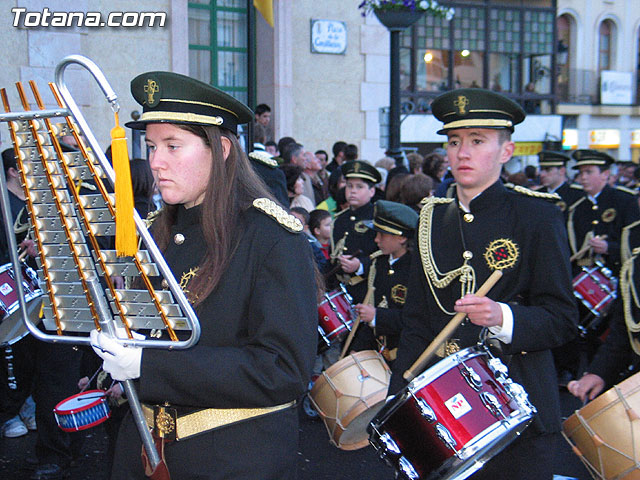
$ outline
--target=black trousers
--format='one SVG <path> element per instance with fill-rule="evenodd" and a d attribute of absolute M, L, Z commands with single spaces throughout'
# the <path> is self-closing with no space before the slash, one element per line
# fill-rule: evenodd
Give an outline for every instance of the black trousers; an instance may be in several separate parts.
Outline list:
<path fill-rule="evenodd" d="M 564 441 L 560 433 L 542 435 L 529 435 L 523 434 L 500 453 L 494 457 L 480 470 L 469 478 L 475 480 L 552 480 L 556 463 L 556 456 L 559 450 L 560 442 Z"/>

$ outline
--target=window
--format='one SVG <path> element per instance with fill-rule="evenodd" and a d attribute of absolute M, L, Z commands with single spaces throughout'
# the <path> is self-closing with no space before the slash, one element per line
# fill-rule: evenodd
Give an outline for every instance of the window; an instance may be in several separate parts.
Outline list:
<path fill-rule="evenodd" d="M 605 20 L 600 24 L 599 31 L 598 56 L 598 71 L 609 70 L 612 68 L 612 51 L 613 29 L 613 23 L 609 20 Z"/>
<path fill-rule="evenodd" d="M 193 77 L 217 87 L 227 92 L 242 101 L 247 102 L 248 81 L 247 64 L 247 19 L 246 0 L 189 0 L 189 73 Z"/>

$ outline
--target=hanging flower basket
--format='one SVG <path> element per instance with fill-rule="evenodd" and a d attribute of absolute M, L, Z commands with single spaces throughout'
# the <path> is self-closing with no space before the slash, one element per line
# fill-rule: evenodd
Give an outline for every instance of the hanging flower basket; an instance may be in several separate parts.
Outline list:
<path fill-rule="evenodd" d="M 390 30 L 403 30 L 409 27 L 418 21 L 423 16 L 425 12 L 420 10 L 400 10 L 378 9 L 373 10 L 375 15 L 382 24 Z"/>

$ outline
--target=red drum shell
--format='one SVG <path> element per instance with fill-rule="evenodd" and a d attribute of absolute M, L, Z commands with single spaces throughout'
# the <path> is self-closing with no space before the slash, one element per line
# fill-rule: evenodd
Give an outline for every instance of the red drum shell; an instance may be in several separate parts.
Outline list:
<path fill-rule="evenodd" d="M 347 297 L 347 293 L 341 289 L 337 289 L 325 294 L 324 299 L 318 306 L 318 317 L 319 325 L 325 336 L 331 343 L 343 340 L 351 329 L 353 322 L 353 307 Z"/>
<path fill-rule="evenodd" d="M 615 278 L 605 274 L 603 267 L 595 266 L 596 267 L 585 268 L 574 278 L 573 283 L 574 294 L 582 303 L 587 308 L 596 316 L 602 316 L 606 314 L 612 302 L 616 297 L 617 282 Z"/>

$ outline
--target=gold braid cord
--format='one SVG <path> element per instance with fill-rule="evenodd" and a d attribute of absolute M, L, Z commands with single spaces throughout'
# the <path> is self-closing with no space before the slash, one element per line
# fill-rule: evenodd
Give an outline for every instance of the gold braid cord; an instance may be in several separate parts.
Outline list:
<path fill-rule="evenodd" d="M 623 312 L 631 347 L 636 354 L 640 356 L 640 342 L 632 334 L 640 331 L 640 322 L 634 321 L 632 309 L 634 305 L 636 309 L 640 310 L 640 299 L 633 280 L 634 276 L 634 262 L 637 256 L 640 251 L 640 247 L 633 250 L 632 255 L 622 266 L 620 273 L 620 289 L 623 301 Z"/>
<path fill-rule="evenodd" d="M 628 225 L 622 229 L 621 240 L 621 259 L 622 263 L 626 262 L 632 255 L 632 250 L 629 239 L 631 230 L 636 227 L 640 226 L 640 220 L 639 220 Z"/>
<path fill-rule="evenodd" d="M 434 259 L 431 241 L 432 223 L 433 211 L 436 205 L 448 204 L 454 201 L 454 199 L 430 197 L 421 210 L 418 234 L 418 246 L 427 282 L 440 309 L 445 313 L 452 316 L 456 312 L 451 312 L 445 309 L 436 292 L 435 289 L 443 289 L 450 285 L 456 278 L 460 277 L 461 287 L 461 297 L 466 294 L 475 292 L 476 275 L 472 266 L 468 264 L 468 259 L 464 259 L 463 263 L 460 267 L 445 273 L 441 273 L 436 264 Z"/>
<path fill-rule="evenodd" d="M 572 254 L 574 254 L 584 247 L 588 241 L 586 237 L 581 248 L 577 248 L 576 241 L 577 243 L 574 226 L 574 216 L 576 207 L 585 200 L 585 196 L 569 207 L 569 213 L 567 223 L 567 229 L 569 242 Z"/>
<path fill-rule="evenodd" d="M 100 238 L 115 235 L 115 212 L 114 199 L 105 186 L 105 175 L 99 161 L 85 145 L 80 132 L 70 116 L 62 114 L 50 118 L 63 120 L 54 124 L 49 118 L 42 119 L 10 121 L 8 125 L 26 199 L 26 207 L 38 250 L 39 278 L 46 286 L 43 309 L 45 327 L 61 336 L 65 332 L 88 332 L 95 328 L 100 329 L 100 316 L 90 292 L 88 282 L 91 277 L 99 277 L 105 286 L 105 299 L 117 324 L 124 328 L 130 338 L 134 329 L 165 329 L 171 340 L 178 341 L 175 330 L 190 330 L 183 309 L 175 300 L 177 294 L 182 299 L 183 292 L 175 290 L 154 290 L 149 277 L 163 277 L 149 251 L 141 249 L 134 257 L 118 257 L 115 251 L 102 248 Z M 79 152 L 63 152 L 57 137 L 65 135 L 73 136 L 78 144 Z M 117 277 L 133 277 L 141 280 L 142 289 L 116 288 Z M 17 89 L 24 111 L 31 111 L 24 87 L 18 82 Z M 44 110 L 44 104 L 34 82 L 29 84 L 39 110 Z M 55 85 L 50 84 L 53 95 L 62 111 L 66 108 Z M 11 112 L 6 91 L 2 88 L 0 92 L 6 113 Z M 83 192 L 80 188 L 83 183 L 93 187 Z"/>

